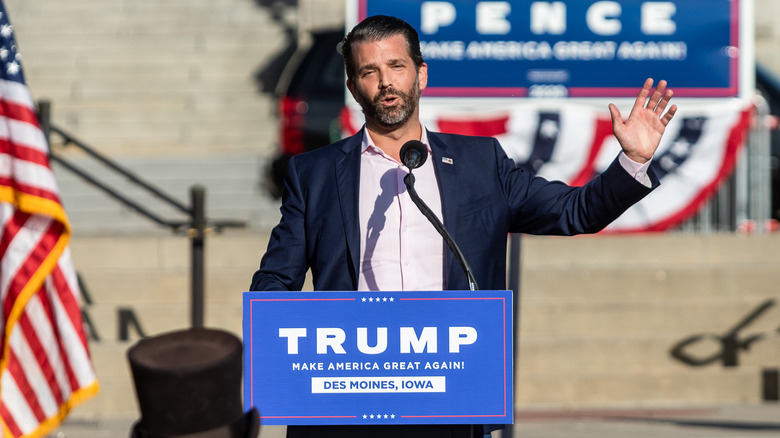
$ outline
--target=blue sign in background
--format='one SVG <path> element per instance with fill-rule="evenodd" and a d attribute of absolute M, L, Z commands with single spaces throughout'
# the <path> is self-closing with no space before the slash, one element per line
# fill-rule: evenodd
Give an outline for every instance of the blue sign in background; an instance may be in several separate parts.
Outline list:
<path fill-rule="evenodd" d="M 404 19 L 418 30 L 424 57 L 429 67 L 428 96 L 503 96 L 608 97 L 633 96 L 647 77 L 667 79 L 678 97 L 738 97 L 739 31 L 739 0 L 675 0 L 671 1 L 621 0 L 614 2 L 571 0 L 551 2 L 510 1 L 501 3 L 509 5 L 509 13 L 498 12 L 498 17 L 477 18 L 479 1 L 452 0 L 428 10 L 426 31 L 423 31 L 423 4 L 421 0 L 357 0 L 357 20 L 377 14 L 393 15 Z M 564 4 L 565 28 L 550 27 L 545 16 L 554 13 L 549 5 L 541 12 L 531 13 L 534 3 Z M 671 24 L 666 30 L 642 29 L 643 14 L 645 22 Z M 659 18 L 652 18 L 653 10 L 644 8 L 650 5 L 672 12 Z M 499 23 L 491 33 L 477 27 L 477 22 Z M 593 16 L 612 29 L 606 36 L 603 28 L 593 24 Z M 611 9 L 616 3 L 620 6 L 617 12 Z M 445 23 L 439 26 L 430 26 L 437 22 Z"/>
<path fill-rule="evenodd" d="M 263 425 L 395 424 L 500 424 L 512 422 L 512 304 L 510 291 L 449 291 L 441 292 L 244 292 L 244 394 L 246 407 L 257 406 Z M 317 328 L 343 331 L 342 355 L 330 347 L 318 353 Z M 431 342 L 401 353 L 402 327 L 412 328 L 415 338 L 424 339 L 423 329 L 429 336 L 435 326 L 436 353 Z M 364 344 L 370 347 L 380 347 L 378 327 L 387 327 L 385 351 L 368 354 L 358 349 L 357 327 L 366 327 L 367 337 Z M 455 332 L 459 352 L 450 352 L 450 326 Z M 287 331 L 280 337 L 280 328 Z M 474 338 L 467 336 L 473 330 Z"/>

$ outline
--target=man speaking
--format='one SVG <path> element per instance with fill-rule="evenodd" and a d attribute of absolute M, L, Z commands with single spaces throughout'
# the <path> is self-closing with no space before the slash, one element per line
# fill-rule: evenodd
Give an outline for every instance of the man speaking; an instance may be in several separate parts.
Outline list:
<path fill-rule="evenodd" d="M 315 290 L 469 290 L 469 281 L 442 237 L 414 204 L 402 179 L 408 173 L 399 156 L 402 145 L 412 140 L 423 142 L 430 157 L 414 173 L 416 191 L 449 231 L 471 267 L 475 282 L 487 290 L 505 290 L 507 233 L 570 235 L 598 232 L 659 184 L 649 168 L 650 161 L 677 106 L 667 108 L 672 93 L 661 80 L 654 89 L 652 78 L 645 81 L 626 121 L 614 105 L 609 105 L 615 135 L 623 150 L 609 168 L 583 187 L 573 187 L 535 177 L 515 166 L 494 138 L 453 135 L 430 132 L 419 122 L 419 98 L 427 83 L 428 74 L 416 31 L 402 20 L 384 15 L 366 18 L 348 33 L 341 45 L 347 76 L 347 87 L 364 112 L 367 123 L 356 135 L 291 159 L 285 181 L 280 223 L 273 229 L 267 250 L 249 288 L 254 291 L 299 291 L 310 268 Z M 368 426 L 288 427 L 287 437 L 482 436 L 482 427 L 438 426 Z"/>

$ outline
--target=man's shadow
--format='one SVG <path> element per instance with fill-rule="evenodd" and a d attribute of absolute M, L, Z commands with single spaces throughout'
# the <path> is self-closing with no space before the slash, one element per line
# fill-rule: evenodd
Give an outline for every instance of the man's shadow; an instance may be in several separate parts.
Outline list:
<path fill-rule="evenodd" d="M 366 247 L 362 258 L 363 260 L 362 271 L 367 284 L 370 290 L 378 290 L 378 286 L 376 280 L 373 270 L 372 262 L 376 261 L 373 257 L 380 234 L 384 230 L 386 223 L 386 214 L 389 207 L 406 188 L 404 184 L 399 184 L 399 169 L 391 169 L 384 173 L 380 179 L 380 184 L 381 192 L 375 201 L 373 210 L 367 222 L 366 239 Z"/>

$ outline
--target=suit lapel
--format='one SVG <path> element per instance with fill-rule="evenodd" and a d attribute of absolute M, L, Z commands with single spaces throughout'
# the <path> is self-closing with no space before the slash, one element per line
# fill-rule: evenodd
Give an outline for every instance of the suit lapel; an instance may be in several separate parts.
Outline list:
<path fill-rule="evenodd" d="M 350 274 L 353 285 L 357 288 L 357 277 L 359 260 L 360 242 L 359 207 L 360 158 L 361 154 L 362 130 L 347 140 L 341 149 L 343 154 L 336 159 L 335 166 L 335 177 L 339 204 L 343 220 L 346 243 L 351 265 Z"/>
<path fill-rule="evenodd" d="M 458 166 L 459 162 L 457 154 L 452 146 L 448 146 L 438 134 L 428 131 L 428 137 L 432 153 L 432 158 L 438 182 L 442 206 L 443 223 L 452 236 L 456 243 L 458 243 L 458 236 L 456 236 L 458 211 Z M 451 284 L 450 278 L 453 272 L 460 272 L 460 267 L 452 252 L 447 246 L 444 250 L 445 258 L 445 275 L 448 279 L 447 284 Z"/>

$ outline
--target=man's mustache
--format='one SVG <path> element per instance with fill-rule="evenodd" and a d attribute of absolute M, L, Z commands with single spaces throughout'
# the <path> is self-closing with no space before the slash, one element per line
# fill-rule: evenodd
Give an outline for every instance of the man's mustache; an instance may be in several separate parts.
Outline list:
<path fill-rule="evenodd" d="M 397 90 L 393 88 L 387 88 L 379 92 L 372 101 L 375 103 L 379 103 L 385 98 L 389 95 L 393 95 L 406 99 L 407 95 L 404 93 Z"/>

